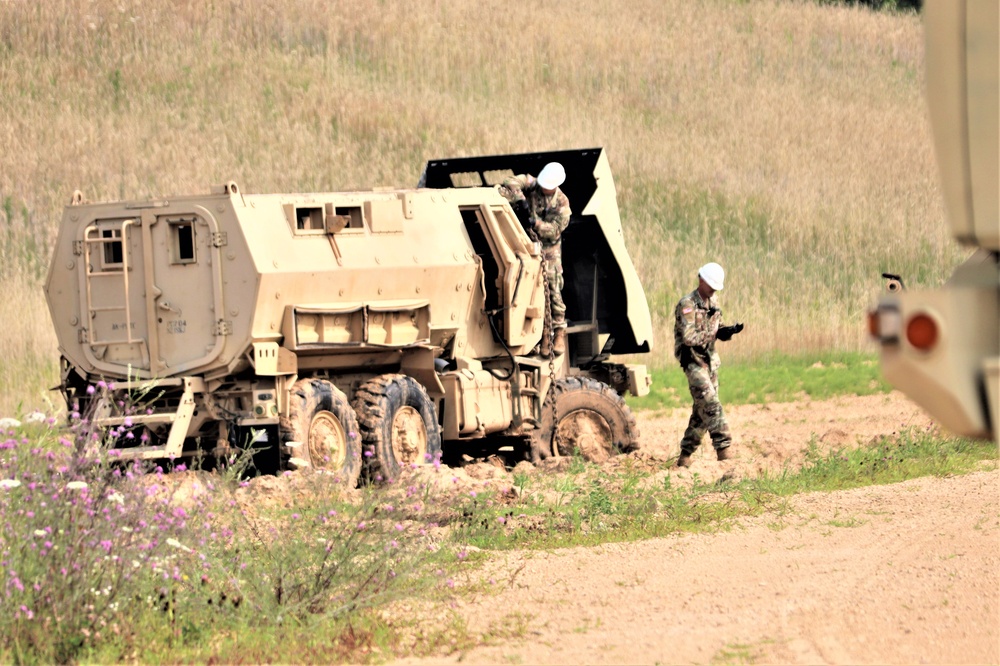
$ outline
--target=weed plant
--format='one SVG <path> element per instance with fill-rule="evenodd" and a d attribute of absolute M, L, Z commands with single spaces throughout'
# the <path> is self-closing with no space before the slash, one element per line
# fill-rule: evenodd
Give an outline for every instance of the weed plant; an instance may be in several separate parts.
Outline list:
<path fill-rule="evenodd" d="M 193 658 L 325 661 L 378 648 L 372 612 L 411 596 L 453 586 L 452 570 L 465 556 L 441 547 L 437 526 L 427 519 L 428 490 L 417 486 L 360 491 L 360 498 L 350 498 L 334 475 L 312 474 L 302 498 L 291 508 L 261 509 L 247 493 L 240 458 L 230 457 L 216 474 L 196 473 L 176 463 L 167 482 L 162 467 L 116 460 L 107 449 L 109 440 L 129 437 L 129 422 L 109 434 L 93 430 L 86 415 L 73 412 L 68 430 L 38 413 L 20 422 L 5 418 L 0 446 L 0 596 L 5 613 L 0 614 L 0 661 L 7 663 L 61 663 L 90 660 L 174 661 Z M 307 648 L 299 654 L 288 651 L 301 635 Z"/>
<path fill-rule="evenodd" d="M 994 443 L 960 438 L 941 438 L 934 432 L 909 429 L 892 438 L 884 438 L 867 446 L 841 449 L 821 455 L 815 443 L 807 450 L 804 466 L 794 473 L 784 472 L 777 476 L 766 475 L 746 484 L 776 495 L 785 496 L 801 492 L 844 490 L 857 487 L 895 483 L 922 476 L 944 476 L 966 472 L 975 468 L 982 461 L 996 461 L 999 457 L 997 447 Z"/>

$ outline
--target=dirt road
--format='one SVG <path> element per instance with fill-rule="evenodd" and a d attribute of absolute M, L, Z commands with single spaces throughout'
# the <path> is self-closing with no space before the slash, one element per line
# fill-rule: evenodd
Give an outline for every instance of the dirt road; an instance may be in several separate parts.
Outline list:
<path fill-rule="evenodd" d="M 404 660 L 396 663 L 599 664 L 777 663 L 788 664 L 939 664 L 1000 662 L 1000 473 L 991 465 L 971 475 L 949 478 L 925 478 L 894 485 L 796 496 L 782 511 L 743 521 L 728 532 L 679 536 L 628 544 L 497 555 L 500 594 L 463 598 L 456 610 L 474 633 L 527 618 L 527 637 L 437 658 Z M 929 420 L 900 394 L 728 410 L 739 448 L 739 460 L 719 464 L 705 445 L 690 471 L 671 471 L 679 483 L 696 473 L 702 478 L 747 475 L 799 463 L 807 446 L 830 447 L 855 444 L 908 427 L 929 427 Z M 656 457 L 673 456 L 687 417 L 679 410 L 667 415 L 640 414 L 644 453 Z"/>

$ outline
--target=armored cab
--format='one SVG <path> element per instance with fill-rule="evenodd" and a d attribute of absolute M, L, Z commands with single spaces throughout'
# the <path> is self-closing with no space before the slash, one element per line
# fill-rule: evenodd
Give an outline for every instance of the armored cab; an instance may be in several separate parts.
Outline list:
<path fill-rule="evenodd" d="M 898 278 L 889 283 L 891 293 L 884 295 L 869 318 L 871 333 L 881 344 L 882 368 L 888 380 L 909 396 L 948 429 L 960 435 L 997 440 L 1000 417 L 1000 217 L 997 200 L 1000 187 L 1000 108 L 998 30 L 1000 11 L 996 0 L 928 0 L 924 10 L 927 70 L 927 97 L 947 213 L 955 238 L 975 251 L 940 290 L 904 291 Z"/>
<path fill-rule="evenodd" d="M 542 354 L 547 309 L 542 255 L 495 186 L 457 187 L 313 194 L 244 194 L 234 182 L 213 188 L 208 194 L 126 202 L 86 203 L 78 193 L 65 211 L 45 289 L 62 354 L 62 389 L 68 404 L 91 412 L 94 424 L 114 430 L 116 455 L 128 458 L 173 458 L 253 445 L 278 452 L 283 464 L 332 468 L 354 484 L 366 460 L 373 475 L 392 478 L 403 465 L 430 462 L 446 447 L 490 440 L 517 447 L 536 459 L 571 450 L 615 452 L 638 446 L 638 431 L 619 394 L 649 390 L 644 367 L 611 362 L 609 354 L 648 351 L 652 340 L 648 309 L 623 244 L 613 186 L 580 192 L 581 202 L 602 196 L 601 214 L 583 213 L 580 220 L 612 239 L 599 252 L 589 244 L 580 262 L 592 282 L 575 297 L 588 306 L 577 308 L 570 354 Z M 600 437 L 557 436 L 569 394 L 585 397 L 582 411 L 571 418 Z M 588 150 L 564 153 L 570 173 L 597 167 Z M 102 380 L 114 384 L 112 392 L 87 389 Z M 618 302 L 604 305 L 603 283 Z M 595 150 L 601 168 L 608 168 L 602 151 Z"/>

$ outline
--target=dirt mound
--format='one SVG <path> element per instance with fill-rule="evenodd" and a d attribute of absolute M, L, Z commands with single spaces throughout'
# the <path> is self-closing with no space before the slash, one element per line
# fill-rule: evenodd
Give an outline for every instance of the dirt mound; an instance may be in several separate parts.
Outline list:
<path fill-rule="evenodd" d="M 660 484 L 667 475 L 675 486 L 686 487 L 694 482 L 711 483 L 724 479 L 753 478 L 763 473 L 800 467 L 810 448 L 821 454 L 834 449 L 861 444 L 911 428 L 932 428 L 932 421 L 900 393 L 884 395 L 842 397 L 827 401 L 804 400 L 800 402 L 768 405 L 740 405 L 727 408 L 727 415 L 734 433 L 735 459 L 718 462 L 708 441 L 694 454 L 691 468 L 659 471 L 647 484 Z M 426 467 L 406 471 L 397 483 L 404 485 L 426 485 L 442 503 L 490 489 L 505 491 L 516 486 L 516 479 L 521 476 L 564 473 L 571 465 L 573 459 L 566 457 L 549 458 L 536 466 L 524 461 L 508 470 L 501 459 L 494 456 L 484 460 L 465 457 L 457 466 Z M 674 461 L 679 453 L 679 443 L 689 416 L 687 410 L 678 409 L 663 413 L 639 412 L 637 418 L 642 437 L 639 451 L 609 458 L 599 466 L 612 474 L 623 466 L 653 472 Z M 296 498 L 329 492 L 331 485 L 322 473 L 306 469 L 277 476 L 265 476 L 252 479 L 238 493 L 241 503 L 250 509 L 265 506 L 291 506 Z M 182 495 L 195 491 L 196 479 L 190 472 L 179 477 L 176 492 Z"/>

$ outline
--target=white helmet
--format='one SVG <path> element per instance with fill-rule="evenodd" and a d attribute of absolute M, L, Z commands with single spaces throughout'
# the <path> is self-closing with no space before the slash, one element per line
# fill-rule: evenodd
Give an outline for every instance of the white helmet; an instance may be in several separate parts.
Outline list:
<path fill-rule="evenodd" d="M 712 262 L 706 264 L 699 269 L 698 275 L 714 290 L 718 291 L 723 290 L 725 274 L 723 268 L 717 263 Z"/>
<path fill-rule="evenodd" d="M 545 165 L 536 178 L 538 185 L 544 189 L 549 190 L 557 188 L 565 181 L 566 175 L 564 167 L 559 162 L 552 162 Z"/>

